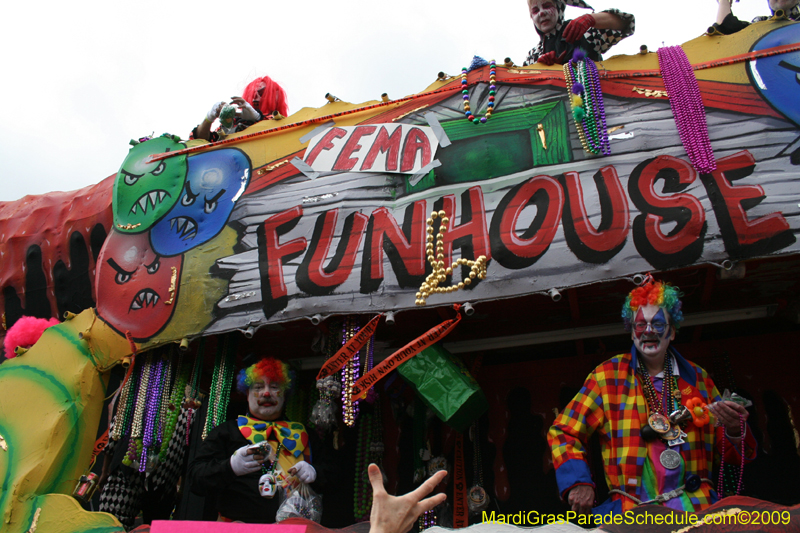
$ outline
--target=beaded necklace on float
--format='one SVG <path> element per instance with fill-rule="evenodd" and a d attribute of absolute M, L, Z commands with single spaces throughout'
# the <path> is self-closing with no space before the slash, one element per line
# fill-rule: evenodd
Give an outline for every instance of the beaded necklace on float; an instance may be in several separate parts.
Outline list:
<path fill-rule="evenodd" d="M 177 422 L 186 392 L 186 386 L 189 379 L 192 368 L 187 362 L 183 351 L 179 352 L 176 374 L 176 378 L 171 393 L 168 398 L 167 410 L 167 414 L 165 418 L 161 447 L 159 453 L 159 460 L 163 461 L 165 459 L 170 441 L 175 431 Z"/>
<path fill-rule="evenodd" d="M 735 473 L 731 472 L 730 476 L 724 476 L 726 463 L 724 459 L 726 451 L 726 443 L 727 437 L 723 436 L 721 444 L 721 459 L 719 469 L 718 488 L 718 494 L 722 499 L 726 494 L 724 491 L 726 485 L 730 486 L 733 482 L 735 478 Z M 743 416 L 740 414 L 739 418 L 740 422 L 741 448 L 739 452 L 741 458 L 741 462 L 739 466 L 738 479 L 736 486 L 735 492 L 731 491 L 735 495 L 739 495 L 743 487 L 743 473 L 745 461 L 745 447 L 746 425 Z"/>
<path fill-rule="evenodd" d="M 343 420 L 348 427 L 353 427 L 358 416 L 359 412 L 359 400 L 351 400 L 353 387 L 360 377 L 360 366 L 362 349 L 353 356 L 341 370 L 341 381 L 342 385 L 341 392 L 342 408 Z M 360 329 L 357 316 L 348 315 L 343 319 L 341 345 L 346 344 Z"/>
<path fill-rule="evenodd" d="M 149 471 L 148 464 L 153 467 L 153 461 L 147 461 L 151 456 L 149 451 L 157 445 L 157 420 L 161 405 L 161 398 L 160 394 L 163 389 L 163 380 L 165 364 L 165 360 L 162 354 L 157 354 L 152 357 L 150 363 L 152 367 L 146 399 L 144 425 L 142 437 L 142 447 L 139 460 L 139 472 Z"/>
<path fill-rule="evenodd" d="M 365 410 L 360 419 L 357 442 L 355 467 L 354 516 L 357 522 L 368 520 L 372 505 L 372 494 L 368 474 L 368 465 L 374 463 L 382 468 L 382 461 L 384 449 L 382 434 L 382 420 L 380 414 L 380 398 L 376 396 L 372 409 Z"/>
<path fill-rule="evenodd" d="M 463 106 L 465 114 L 465 118 L 469 121 L 475 124 L 479 124 L 486 123 L 491 116 L 494 110 L 496 90 L 496 63 L 494 59 L 490 61 L 489 95 L 487 105 L 487 110 L 484 117 L 476 117 L 471 111 L 467 77 L 469 71 L 476 67 L 476 59 L 481 59 L 476 56 L 470 68 L 464 67 L 462 70 L 461 78 Z M 484 66 L 486 61 L 482 60 L 484 65 L 477 65 Z"/>
<path fill-rule="evenodd" d="M 187 408 L 186 427 L 186 447 L 190 444 L 191 427 L 196 410 L 200 408 L 202 404 L 200 400 L 199 385 L 204 363 L 206 338 L 204 336 L 200 341 L 195 358 L 191 376 L 185 388 L 185 395 L 183 403 Z"/>
<path fill-rule="evenodd" d="M 700 173 L 712 173 L 717 167 L 709 137 L 704 105 L 702 101 L 701 94 L 692 66 L 681 46 L 659 48 L 658 52 L 659 66 L 681 141 L 694 168 Z"/>
<path fill-rule="evenodd" d="M 209 431 L 220 424 L 226 417 L 234 375 L 236 345 L 238 338 L 232 333 L 225 336 L 217 350 L 208 401 L 208 408 L 202 437 L 204 441 Z"/>
<path fill-rule="evenodd" d="M 580 50 L 575 52 L 573 59 L 563 65 L 565 80 L 568 89 L 572 94 L 571 102 L 573 115 L 581 144 L 586 152 L 596 154 L 611 155 L 602 92 L 598 73 L 595 63 Z"/>
<path fill-rule="evenodd" d="M 152 355 L 148 353 L 145 357 L 144 361 L 140 368 L 140 374 L 133 412 L 131 418 L 131 426 L 128 450 L 125 457 L 122 462 L 127 466 L 134 466 L 134 462 L 140 457 L 142 450 L 142 422 L 145 409 L 148 387 L 150 379 Z M 138 464 L 135 465 L 138 469 Z"/>

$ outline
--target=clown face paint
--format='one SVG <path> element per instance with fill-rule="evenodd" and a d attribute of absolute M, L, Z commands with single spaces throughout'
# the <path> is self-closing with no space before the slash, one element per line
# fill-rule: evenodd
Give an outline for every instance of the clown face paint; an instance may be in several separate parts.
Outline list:
<path fill-rule="evenodd" d="M 250 387 L 248 393 L 248 404 L 251 415 L 256 418 L 270 421 L 278 419 L 282 412 L 285 400 L 284 391 L 278 382 L 271 382 L 268 378 L 264 377 L 259 381 L 254 382 Z"/>
<path fill-rule="evenodd" d="M 529 0 L 530 16 L 536 28 L 545 35 L 553 31 L 558 21 L 558 11 L 554 0 Z"/>
<path fill-rule="evenodd" d="M 648 367 L 660 368 L 663 363 L 664 357 L 671 341 L 674 339 L 675 333 L 669 321 L 669 315 L 664 309 L 654 305 L 647 305 L 639 308 L 635 316 L 632 331 L 632 339 L 637 350 L 643 357 Z"/>
<path fill-rule="evenodd" d="M 178 156 L 147 164 L 146 160 L 150 155 L 183 149 L 184 145 L 166 137 L 159 137 L 134 146 L 130 151 L 119 170 L 114 184 L 113 199 L 114 228 L 123 233 L 140 233 L 146 231 L 172 208 L 178 200 L 178 194 L 183 186 L 186 175 L 186 155 Z"/>
<path fill-rule="evenodd" d="M 208 241 L 218 234 L 225 225 L 238 199 L 247 187 L 251 168 L 249 159 L 244 153 L 236 149 L 224 149 L 189 157 L 187 178 L 177 202 L 170 212 L 152 228 L 151 241 L 156 252 L 164 256 L 170 256 L 182 253 Z"/>
<path fill-rule="evenodd" d="M 122 333 L 129 331 L 135 340 L 145 340 L 159 333 L 169 321 L 176 306 L 182 266 L 182 256 L 167 258 L 159 256 L 151 249 L 147 233 L 127 236 L 113 230 L 106 240 L 97 261 L 96 291 L 98 315 L 116 330 Z"/>
<path fill-rule="evenodd" d="M 788 12 L 791 8 L 798 4 L 798 0 L 769 0 L 769 4 L 770 8 L 773 12 L 781 9 Z"/>
<path fill-rule="evenodd" d="M 779 54 L 748 62 L 751 81 L 763 98 L 775 109 L 797 125 L 800 125 L 800 108 L 797 104 L 797 96 L 800 89 L 800 50 L 791 53 Z M 798 32 L 796 24 L 791 24 L 775 30 L 765 35 L 754 45 L 753 50 L 757 51 L 797 42 Z"/>

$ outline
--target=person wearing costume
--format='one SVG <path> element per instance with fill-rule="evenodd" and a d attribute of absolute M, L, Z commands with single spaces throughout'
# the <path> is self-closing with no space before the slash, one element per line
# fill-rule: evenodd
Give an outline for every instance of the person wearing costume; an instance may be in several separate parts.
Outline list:
<path fill-rule="evenodd" d="M 529 52 L 525 62 L 526 66 L 538 62 L 546 65 L 563 64 L 570 60 L 574 51 L 582 48 L 589 58 L 596 62 L 602 60 L 601 55 L 624 38 L 633 34 L 635 30 L 635 20 L 633 15 L 614 9 L 610 9 L 597 13 L 583 15 L 573 20 L 564 21 L 564 16 L 566 5 L 589 9 L 593 9 L 582 0 L 528 0 L 530 15 L 540 39 L 538 45 Z"/>
<path fill-rule="evenodd" d="M 283 420 L 282 415 L 286 395 L 292 380 L 287 364 L 270 357 L 261 360 L 240 372 L 236 388 L 247 395 L 249 412 L 214 428 L 206 438 L 189 468 L 189 476 L 193 479 L 192 491 L 201 496 L 215 497 L 221 521 L 239 521 L 249 523 L 273 523 L 281 501 L 280 492 L 286 497 L 303 483 L 313 483 L 318 475 L 311 463 L 311 453 L 308 435 L 302 423 Z"/>
<path fill-rule="evenodd" d="M 129 447 L 129 435 L 118 441 L 111 439 L 105 449 L 105 456 L 99 485 L 101 488 L 98 511 L 113 514 L 128 531 L 135 527 L 135 521 L 141 510 L 145 524 L 158 519 L 169 519 L 175 505 L 179 480 L 185 468 L 186 438 L 188 429 L 189 411 L 184 405 L 179 412 L 174 431 L 168 443 L 163 459 L 157 460 L 154 468 L 148 468 L 146 472 L 141 472 L 134 466 L 123 463 Z"/>
<path fill-rule="evenodd" d="M 631 331 L 633 343 L 630 353 L 618 355 L 599 365 L 587 378 L 581 390 L 556 419 L 548 434 L 560 495 L 578 513 L 622 513 L 641 503 L 662 503 L 667 507 L 681 511 L 698 512 L 718 500 L 711 474 L 719 452 L 727 464 L 741 465 L 743 447 L 746 461 L 755 459 L 756 441 L 746 425 L 747 410 L 736 402 L 724 401 L 705 370 L 682 357 L 670 344 L 683 319 L 678 289 L 649 277 L 628 295 L 622 313 L 626 331 Z M 593 433 L 599 433 L 606 481 L 611 493 L 610 499 L 592 510 L 596 492 L 587 460 L 588 440 Z M 721 425 L 716 427 L 709 414 Z"/>
<path fill-rule="evenodd" d="M 732 10 L 732 4 L 733 0 L 719 0 L 719 4 L 716 23 L 713 27 L 719 32 L 723 34 L 728 35 L 735 33 L 747 27 L 750 23 L 742 21 L 733 15 Z M 781 9 L 787 18 L 794 21 L 800 21 L 800 0 L 768 0 L 769 7 L 773 17 L 777 11 Z M 764 16 L 760 16 L 753 19 L 753 23 L 767 20 L 771 17 Z"/>
<path fill-rule="evenodd" d="M 260 121 L 272 116 L 276 112 L 281 116 L 288 116 L 287 96 L 283 88 L 267 76 L 253 80 L 246 86 L 242 95 L 233 97 L 230 103 L 221 101 L 214 104 L 204 119 L 192 132 L 192 138 L 206 140 L 213 142 L 224 139 L 228 135 L 239 132 Z M 215 131 L 211 131 L 211 126 L 219 117 L 221 126 Z"/>

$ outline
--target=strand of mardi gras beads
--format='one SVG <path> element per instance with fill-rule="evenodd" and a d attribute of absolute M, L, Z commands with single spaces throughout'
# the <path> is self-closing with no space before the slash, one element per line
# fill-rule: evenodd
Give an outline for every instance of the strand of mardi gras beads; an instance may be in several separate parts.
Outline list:
<path fill-rule="evenodd" d="M 172 388 L 172 367 L 174 351 L 170 348 L 166 348 L 164 358 L 165 356 L 164 370 L 161 381 L 160 402 L 160 406 L 157 420 L 155 428 L 154 443 L 155 447 L 159 448 L 162 442 L 167 415 L 167 407 L 171 398 Z"/>
<path fill-rule="evenodd" d="M 192 368 L 188 365 L 183 353 L 181 352 L 178 359 L 175 382 L 172 388 L 167 407 L 168 413 L 165 422 L 165 427 L 162 436 L 161 446 L 159 452 L 159 459 L 163 461 L 166 455 L 170 441 L 175 431 L 179 414 L 181 410 L 182 401 L 185 395 L 186 385 L 189 379 L 189 373 Z"/>
<path fill-rule="evenodd" d="M 131 393 L 135 379 L 133 379 L 134 375 L 132 373 L 131 378 L 127 380 L 120 394 L 115 416 L 115 422 L 114 427 L 109 435 L 112 440 L 118 441 L 123 436 L 126 425 L 126 410 L 128 406 L 128 399 Z"/>
<path fill-rule="evenodd" d="M 581 143 L 585 151 L 596 154 L 610 155 L 610 150 L 604 106 L 598 71 L 593 61 L 585 56 L 582 51 L 578 51 L 570 61 L 563 66 L 566 85 L 572 94 L 571 102 L 574 119 Z"/>
<path fill-rule="evenodd" d="M 215 421 L 218 408 L 219 390 L 221 387 L 220 383 L 222 380 L 222 373 L 224 362 L 223 354 L 225 350 L 220 348 L 220 344 L 223 345 L 228 342 L 228 335 L 219 340 L 215 357 L 211 383 L 209 391 L 208 405 L 202 437 L 204 441 L 209 431 L 215 427 Z"/>
<path fill-rule="evenodd" d="M 371 500 L 368 487 L 369 483 L 367 470 L 369 463 L 369 448 L 372 437 L 372 420 L 373 414 L 367 411 L 360 419 L 357 441 L 355 465 L 354 488 L 354 518 L 358 522 L 368 519 L 371 505 Z"/>
<path fill-rule="evenodd" d="M 487 110 L 484 117 L 480 118 L 472 114 L 470 104 L 469 91 L 467 88 L 468 83 L 467 79 L 468 71 L 466 67 L 462 68 L 461 82 L 463 105 L 466 119 L 475 124 L 486 123 L 491 117 L 494 110 L 496 90 L 496 65 L 495 60 L 491 60 L 490 65 L 490 75 L 489 96 L 487 104 Z"/>
<path fill-rule="evenodd" d="M 161 378 L 164 366 L 164 359 L 162 355 L 158 354 L 148 361 L 151 366 L 151 375 L 147 391 L 144 424 L 144 429 L 142 439 L 142 448 L 139 463 L 139 472 L 145 472 L 147 465 L 147 454 L 149 450 L 154 444 L 153 435 L 155 431 L 155 424 L 157 413 L 160 408 L 160 392 Z"/>
<path fill-rule="evenodd" d="M 432 265 L 432 272 L 426 278 L 416 295 L 415 304 L 419 306 L 425 305 L 428 297 L 435 293 L 447 293 L 456 291 L 470 285 L 476 277 L 480 280 L 485 279 L 487 271 L 487 258 L 481 254 L 475 261 L 461 258 L 445 269 L 444 256 L 444 236 L 448 229 L 450 220 L 445 211 L 432 211 L 430 216 L 426 221 L 428 233 L 426 247 L 427 260 Z M 471 270 L 468 276 L 456 285 L 452 285 L 445 287 L 439 287 L 439 283 L 444 283 L 448 277 L 454 274 L 456 268 L 461 265 L 468 266 Z M 438 218 L 440 222 L 436 239 L 436 255 L 434 255 L 434 222 Z"/>
<path fill-rule="evenodd" d="M 149 362 L 152 356 L 151 354 L 147 354 L 143 363 L 140 369 L 140 377 L 136 400 L 131 421 L 131 428 L 129 440 L 129 448 L 126 457 L 123 461 L 124 464 L 129 465 L 138 457 L 141 451 L 142 419 L 144 412 L 150 374 L 150 369 Z"/>
<path fill-rule="evenodd" d="M 699 87 L 691 65 L 683 49 L 679 46 L 663 47 L 658 50 L 659 66 L 681 141 L 690 160 L 695 169 L 701 173 L 712 173 L 717 167 L 709 137 L 705 111 Z"/>

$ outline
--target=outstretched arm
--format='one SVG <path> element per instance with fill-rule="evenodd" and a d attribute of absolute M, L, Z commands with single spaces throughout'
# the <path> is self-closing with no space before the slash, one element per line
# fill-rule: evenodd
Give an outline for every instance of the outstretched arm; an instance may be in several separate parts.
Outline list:
<path fill-rule="evenodd" d="M 421 514 L 434 508 L 446 499 L 446 494 L 438 494 L 425 499 L 443 479 L 446 475 L 446 471 L 440 471 L 433 475 L 415 490 L 401 496 L 393 496 L 388 494 L 383 485 L 382 475 L 377 465 L 371 463 L 368 469 L 369 477 L 373 492 L 373 500 L 370 518 L 370 533 L 406 533 L 411 527 Z"/>
<path fill-rule="evenodd" d="M 732 0 L 718 0 L 718 9 L 716 21 L 717 24 L 722 24 L 727 15 L 732 14 Z"/>

